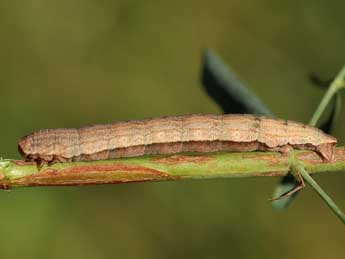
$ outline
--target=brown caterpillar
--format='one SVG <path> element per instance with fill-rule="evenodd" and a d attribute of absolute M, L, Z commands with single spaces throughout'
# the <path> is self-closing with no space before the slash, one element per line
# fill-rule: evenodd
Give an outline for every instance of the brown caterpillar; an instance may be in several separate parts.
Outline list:
<path fill-rule="evenodd" d="M 26 160 L 41 163 L 99 160 L 123 157 L 130 157 L 151 154 L 173 154 L 183 152 L 249 151 L 278 151 L 284 153 L 288 152 L 291 148 L 312 150 L 317 152 L 325 161 L 333 160 L 337 140 L 333 137 L 324 133 L 319 129 L 293 121 L 261 117 L 249 115 L 187 115 L 183 116 L 166 117 L 134 121 L 118 122 L 111 124 L 89 126 L 78 129 L 48 129 L 35 132 L 20 139 L 18 146 L 19 151 Z"/>

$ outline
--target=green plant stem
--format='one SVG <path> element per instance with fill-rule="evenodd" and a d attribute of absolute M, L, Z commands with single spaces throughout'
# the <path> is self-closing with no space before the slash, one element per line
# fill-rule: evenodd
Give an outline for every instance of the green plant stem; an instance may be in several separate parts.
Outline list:
<path fill-rule="evenodd" d="M 241 152 L 237 153 L 229 152 L 225 153 L 184 154 L 169 156 L 150 156 L 86 162 L 57 163 L 50 166 L 45 166 L 38 168 L 36 164 L 13 160 L 4 160 L 0 161 L 0 187 L 6 189 L 14 187 L 38 186 L 84 185 L 99 184 L 114 184 L 134 182 L 194 179 L 224 178 L 243 177 L 270 176 L 283 176 L 290 170 L 291 160 L 290 156 L 280 154 L 276 152 Z M 311 151 L 295 151 L 295 156 L 294 160 L 301 162 L 306 169 L 311 173 L 341 171 L 345 169 L 345 147 L 336 148 L 336 160 L 331 163 L 323 162 L 315 152 Z"/>
<path fill-rule="evenodd" d="M 329 103 L 337 92 L 345 87 L 345 64 L 332 82 L 326 93 L 320 103 L 313 115 L 309 123 L 312 126 L 316 126 L 321 117 Z M 298 164 L 299 170 L 303 177 L 320 196 L 324 200 L 328 206 L 338 217 L 345 225 L 345 217 L 343 212 L 339 208 L 326 193 L 312 178 L 309 174 L 304 168 L 304 167 Z"/>
<path fill-rule="evenodd" d="M 312 126 L 316 126 L 321 117 L 329 103 L 337 92 L 341 89 L 345 87 L 345 64 L 336 77 L 332 82 L 317 108 L 314 113 L 309 123 Z M 287 207 L 292 200 L 296 195 L 285 197 L 279 200 L 277 200 L 272 203 L 274 208 L 281 209 Z M 281 183 L 275 191 L 275 196 L 278 196 L 284 193 L 292 187 L 294 186 L 294 182 L 288 181 L 284 181 L 286 182 Z"/>
<path fill-rule="evenodd" d="M 331 84 L 316 110 L 313 115 L 309 123 L 312 126 L 316 126 L 321 116 L 325 110 L 327 106 L 335 94 L 341 89 L 345 87 L 345 65 L 340 71 L 336 77 Z"/>
<path fill-rule="evenodd" d="M 298 170 L 301 174 L 305 180 L 318 194 L 326 203 L 328 206 L 341 221 L 345 224 L 345 215 L 340 209 L 321 187 L 317 184 L 314 180 L 305 169 L 304 166 L 299 163 L 298 163 L 294 166 L 296 166 L 296 170 Z"/>

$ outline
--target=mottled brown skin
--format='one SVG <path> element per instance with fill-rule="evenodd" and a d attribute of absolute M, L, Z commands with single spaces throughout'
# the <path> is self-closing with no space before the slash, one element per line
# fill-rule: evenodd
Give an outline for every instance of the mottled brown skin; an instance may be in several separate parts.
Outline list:
<path fill-rule="evenodd" d="M 298 122 L 247 115 L 186 115 L 182 116 L 166 117 L 136 121 L 118 122 L 111 124 L 90 126 L 78 129 L 53 129 L 41 130 L 23 137 L 18 144 L 19 152 L 29 161 L 35 161 L 39 163 L 45 163 L 75 161 L 101 160 L 124 157 L 131 157 L 152 154 L 174 154 L 183 152 L 252 151 L 275 151 L 286 153 L 293 148 L 311 150 L 315 151 L 326 161 L 332 161 L 337 140 L 333 137 L 324 133 L 318 129 Z"/>

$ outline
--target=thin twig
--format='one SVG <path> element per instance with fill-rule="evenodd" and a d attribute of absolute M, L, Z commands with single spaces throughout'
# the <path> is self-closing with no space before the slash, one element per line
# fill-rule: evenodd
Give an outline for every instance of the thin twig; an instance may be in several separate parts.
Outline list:
<path fill-rule="evenodd" d="M 345 87 L 345 65 L 340 71 L 336 77 L 331 84 L 316 110 L 313 115 L 309 123 L 312 126 L 316 126 L 316 125 L 321 117 L 327 106 L 335 94 L 341 89 Z"/>
<path fill-rule="evenodd" d="M 114 184 L 134 182 L 194 179 L 219 178 L 245 177 L 266 176 L 285 176 L 290 169 L 291 161 L 291 157 L 275 152 L 243 152 L 235 153 L 229 152 L 225 153 L 184 154 L 169 156 L 149 156 L 99 161 L 83 162 L 59 163 L 49 166 L 44 166 L 39 169 L 35 163 L 26 163 L 22 161 L 8 160 L 4 160 L 0 161 L 0 187 L 6 189 L 14 187 L 27 186 L 91 185 L 92 184 Z M 345 147 L 336 148 L 335 161 L 331 162 L 323 162 L 321 158 L 313 151 L 295 151 L 296 159 L 301 162 L 306 169 L 311 173 L 338 171 L 345 170 Z"/>
<path fill-rule="evenodd" d="M 305 180 L 318 194 L 326 203 L 328 206 L 341 221 L 345 224 L 345 215 L 341 210 L 335 203 L 327 194 L 313 179 L 305 169 L 304 166 L 299 163 L 298 162 L 295 166 L 296 168 L 301 174 Z"/>
<path fill-rule="evenodd" d="M 316 126 L 321 117 L 329 103 L 337 92 L 345 87 L 345 64 L 338 74 L 332 82 L 326 93 L 320 103 L 313 115 L 309 123 L 312 126 Z M 296 166 L 302 175 L 303 177 L 320 196 L 324 200 L 328 206 L 338 217 L 345 225 L 345 217 L 343 212 L 339 208 L 326 193 L 312 178 L 304 167 L 304 166 L 297 162 L 296 161 Z"/>

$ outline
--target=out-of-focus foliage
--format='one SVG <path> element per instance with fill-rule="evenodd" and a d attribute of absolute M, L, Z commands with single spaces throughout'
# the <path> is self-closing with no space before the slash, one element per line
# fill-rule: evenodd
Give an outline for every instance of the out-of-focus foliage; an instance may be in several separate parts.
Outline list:
<path fill-rule="evenodd" d="M 12 1 L 0 1 L 0 69 L 0 107 L 2 121 L 0 131 L 0 154 L 5 157 L 17 158 L 16 142 L 19 137 L 36 129 L 54 127 L 77 127 L 88 124 L 166 115 L 193 113 L 222 113 L 202 89 L 199 84 L 202 48 L 209 47 L 215 49 L 237 74 L 263 101 L 276 116 L 307 122 L 325 90 L 312 87 L 308 80 L 308 74 L 315 73 L 323 78 L 332 77 L 345 62 L 345 38 L 343 12 L 345 5 L 342 1 L 291 1 L 287 2 L 269 1 L 160 1 L 51 1 Z M 259 258 L 342 258 L 345 252 L 343 227 L 310 189 L 306 189 L 287 212 L 275 213 L 267 200 L 278 179 L 268 178 L 252 179 L 195 181 L 67 188 L 29 188 L 0 193 L 1 212 L 0 249 L 2 258 L 60 258 L 66 256 L 76 258 L 173 258 L 182 257 L 197 258 L 224 257 Z M 318 181 L 341 206 L 345 199 L 345 174 L 318 176 Z M 333 133 L 343 144 L 345 124 L 341 117 Z"/>
<path fill-rule="evenodd" d="M 229 114 L 252 114 L 273 116 L 272 114 L 256 95 L 252 93 L 250 89 L 237 79 L 229 67 L 220 59 L 216 53 L 210 49 L 205 49 L 203 59 L 201 82 L 209 96 L 221 107 L 224 113 Z"/>

